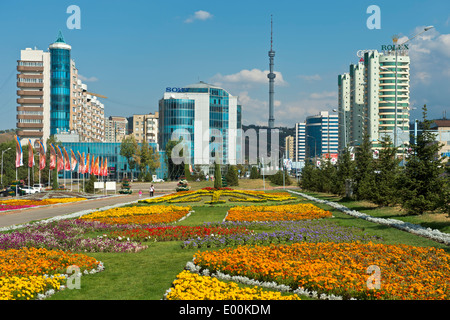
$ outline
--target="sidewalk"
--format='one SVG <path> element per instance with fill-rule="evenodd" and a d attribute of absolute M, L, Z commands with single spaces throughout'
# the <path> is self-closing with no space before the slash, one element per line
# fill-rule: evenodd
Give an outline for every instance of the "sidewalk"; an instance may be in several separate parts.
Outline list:
<path fill-rule="evenodd" d="M 18 212 L 11 212 L 3 214 L 0 214 L 0 228 L 5 227 L 27 223 L 33 221 L 50 218 L 61 215 L 73 213 L 85 210 L 89 210 L 124 203 L 135 201 L 139 200 L 139 195 L 134 193 L 130 195 L 118 195 L 105 198 L 94 199 L 71 203 L 65 203 L 42 207 L 28 208 L 24 210 L 18 210 Z M 143 196 L 142 199 L 148 198 L 148 196 Z"/>

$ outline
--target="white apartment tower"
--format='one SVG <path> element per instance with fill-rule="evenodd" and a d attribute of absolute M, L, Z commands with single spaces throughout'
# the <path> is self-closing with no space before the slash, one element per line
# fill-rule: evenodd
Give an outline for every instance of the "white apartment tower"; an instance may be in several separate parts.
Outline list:
<path fill-rule="evenodd" d="M 410 70 L 410 60 L 407 50 L 389 51 L 378 52 L 376 49 L 365 52 L 363 59 L 357 64 L 350 65 L 350 72 L 338 76 L 339 106 L 339 149 L 362 144 L 363 134 L 368 133 L 373 149 L 381 146 L 380 141 L 384 135 L 389 135 L 394 142 L 394 126 L 397 121 L 397 147 L 409 141 Z M 347 134 L 343 134 L 346 128 Z"/>
<path fill-rule="evenodd" d="M 50 135 L 50 121 L 46 120 L 50 118 L 50 53 L 35 49 L 27 48 L 21 51 L 20 60 L 18 60 L 17 71 L 18 71 L 17 80 L 17 93 L 18 97 L 17 102 L 17 122 L 18 134 L 22 144 L 27 145 L 29 139 L 33 144 L 37 140 L 42 140 L 46 141 Z"/>

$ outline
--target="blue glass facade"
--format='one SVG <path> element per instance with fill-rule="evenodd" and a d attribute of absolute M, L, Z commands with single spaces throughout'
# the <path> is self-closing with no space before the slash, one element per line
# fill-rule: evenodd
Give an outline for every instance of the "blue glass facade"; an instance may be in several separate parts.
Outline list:
<path fill-rule="evenodd" d="M 228 140 L 229 118 L 229 95 L 225 90 L 212 88 L 210 90 L 210 115 L 209 117 L 210 121 L 209 125 L 210 129 L 219 131 L 221 134 L 223 143 L 222 144 L 222 153 L 220 156 L 221 159 L 228 159 Z M 216 157 L 215 152 L 219 151 L 219 146 L 215 146 L 213 142 L 214 149 L 211 157 Z"/>
<path fill-rule="evenodd" d="M 159 110 L 159 117 L 160 143 L 161 150 L 165 150 L 167 144 L 172 138 L 172 134 L 179 129 L 188 130 L 190 137 L 184 137 L 184 141 L 190 141 L 190 151 L 192 160 L 191 163 L 193 163 L 194 151 L 194 143 L 193 139 L 194 131 L 195 107 L 195 101 L 190 99 L 166 99 L 160 101 Z"/>
<path fill-rule="evenodd" d="M 329 116 L 325 113 L 317 116 L 311 116 L 306 119 L 305 130 L 305 144 L 306 158 L 310 158 L 321 157 L 325 154 L 338 154 L 338 129 L 339 127 L 337 115 Z"/>
<path fill-rule="evenodd" d="M 120 155 L 120 143 L 83 142 L 65 142 L 60 144 L 67 149 L 69 156 L 72 149 L 78 157 L 78 152 L 81 154 L 90 154 L 90 157 L 95 156 L 95 158 L 100 157 L 106 157 L 108 166 L 108 180 L 119 181 L 125 176 L 131 177 L 130 174 L 135 178 L 139 176 L 139 169 L 137 168 L 130 170 L 126 158 Z M 159 151 L 160 157 L 160 167 L 150 174 L 156 174 L 158 178 L 163 178 L 167 177 L 167 166 L 165 162 L 163 151 Z M 65 174 L 68 180 L 70 177 L 70 172 L 59 172 L 61 178 Z M 148 144 L 155 150 L 157 146 L 155 142 Z M 77 173 L 74 172 L 72 177 L 77 178 Z M 74 169 L 77 171 L 78 167 Z"/>
<path fill-rule="evenodd" d="M 237 103 L 238 99 L 223 89 L 200 81 L 199 83 L 182 88 L 166 88 L 163 98 L 159 102 L 159 145 L 163 151 L 169 141 L 179 139 L 174 134 L 176 130 L 184 130 L 185 134 L 189 135 L 191 164 L 203 166 L 201 170 L 206 172 L 211 164 L 219 158 L 222 164 L 235 164 L 237 159 L 241 160 L 241 151 L 240 132 L 234 132 L 242 127 L 242 106 Z"/>
<path fill-rule="evenodd" d="M 50 115 L 50 135 L 53 135 L 59 132 L 69 131 L 70 127 L 70 76 L 71 72 L 70 55 L 70 50 L 62 48 L 54 47 L 55 48 L 50 47 L 50 54 L 51 68 L 50 72 L 51 88 L 51 97 L 50 104 L 51 102 Z"/>

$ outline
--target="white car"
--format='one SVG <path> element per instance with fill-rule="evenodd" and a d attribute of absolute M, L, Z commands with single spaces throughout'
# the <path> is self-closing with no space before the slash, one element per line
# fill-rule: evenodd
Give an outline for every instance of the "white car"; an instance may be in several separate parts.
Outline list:
<path fill-rule="evenodd" d="M 43 192 L 45 188 L 43 184 L 34 184 L 33 187 L 33 189 L 37 190 L 39 192 Z"/>
<path fill-rule="evenodd" d="M 154 178 L 152 182 L 164 182 L 164 180 L 162 179 L 156 178 L 155 180 Z"/>
<path fill-rule="evenodd" d="M 25 187 L 22 187 L 19 189 L 25 192 L 25 194 L 34 194 L 40 192 L 32 187 L 24 186 Z"/>

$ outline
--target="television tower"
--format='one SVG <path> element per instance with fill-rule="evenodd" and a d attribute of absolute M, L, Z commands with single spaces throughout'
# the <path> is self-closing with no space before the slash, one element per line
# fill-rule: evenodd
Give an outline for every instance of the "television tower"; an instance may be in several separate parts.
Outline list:
<path fill-rule="evenodd" d="M 273 51 L 273 27 L 272 14 L 271 16 L 271 34 L 270 51 L 268 52 L 269 58 L 270 73 L 266 76 L 269 78 L 269 116 L 268 125 L 270 129 L 274 128 L 274 80 L 276 76 L 273 70 L 274 63 L 275 51 Z"/>

